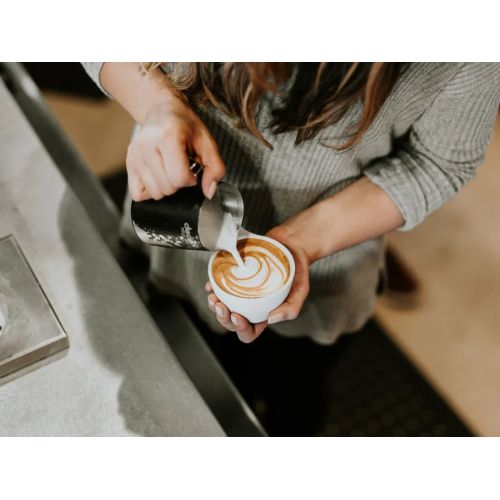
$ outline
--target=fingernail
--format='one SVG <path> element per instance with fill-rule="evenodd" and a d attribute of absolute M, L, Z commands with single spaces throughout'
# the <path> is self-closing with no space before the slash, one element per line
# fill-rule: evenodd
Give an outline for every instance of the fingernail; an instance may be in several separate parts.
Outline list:
<path fill-rule="evenodd" d="M 268 324 L 272 324 L 280 322 L 284 320 L 285 318 L 283 313 L 278 313 L 273 315 L 268 318 Z"/>
<path fill-rule="evenodd" d="M 223 309 L 219 306 L 215 306 L 216 314 L 219 317 L 223 317 L 224 313 Z"/>
<path fill-rule="evenodd" d="M 218 184 L 214 181 L 213 180 L 209 188 L 207 197 L 209 198 L 207 199 L 212 199 L 214 195 L 216 190 L 217 185 Z"/>
<path fill-rule="evenodd" d="M 231 320 L 233 324 L 233 325 L 238 326 L 239 324 L 239 320 L 236 316 L 232 315 L 231 316 Z"/>
<path fill-rule="evenodd" d="M 209 299 L 208 298 L 208 302 L 211 307 L 214 307 L 215 306 L 215 302 L 213 300 Z"/>

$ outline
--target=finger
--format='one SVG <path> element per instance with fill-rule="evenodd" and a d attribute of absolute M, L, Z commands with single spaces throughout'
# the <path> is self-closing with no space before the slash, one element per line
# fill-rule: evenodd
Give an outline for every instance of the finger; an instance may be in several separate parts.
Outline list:
<path fill-rule="evenodd" d="M 219 300 L 217 296 L 214 294 L 212 293 L 208 295 L 207 298 L 209 304 L 209 308 L 215 313 L 216 312 L 215 307 L 215 306 Z"/>
<path fill-rule="evenodd" d="M 133 200 L 138 202 L 147 199 L 149 194 L 145 189 L 137 173 L 133 170 L 127 170 L 128 180 L 128 188 L 130 193 Z"/>
<path fill-rule="evenodd" d="M 268 320 L 269 325 L 288 320 L 292 320 L 298 317 L 299 314 L 308 293 L 308 288 L 302 284 L 295 285 L 293 284 L 287 299 L 277 308 L 270 313 Z"/>
<path fill-rule="evenodd" d="M 133 200 L 136 201 L 142 201 L 151 197 L 147 190 L 140 179 L 139 172 L 147 167 L 143 163 L 142 157 L 135 144 L 132 144 L 128 147 L 126 159 L 126 166 L 128 177 L 129 190 Z"/>
<path fill-rule="evenodd" d="M 148 168 L 145 168 L 138 173 L 141 181 L 153 199 L 158 200 L 162 198 L 163 196 L 153 176 Z"/>
<path fill-rule="evenodd" d="M 140 150 L 144 163 L 151 174 L 156 184 L 156 186 L 162 195 L 168 196 L 174 193 L 176 190 L 172 185 L 165 170 L 162 157 L 158 149 L 153 145 L 149 143 L 143 143 L 142 147 L 140 147 Z"/>
<path fill-rule="evenodd" d="M 217 319 L 220 324 L 227 329 L 231 331 L 235 331 L 235 328 L 232 323 L 230 317 L 230 312 L 228 308 L 220 301 L 215 304 L 215 310 Z"/>
<path fill-rule="evenodd" d="M 209 280 L 205 285 L 205 291 L 209 293 L 213 291 L 212 285 L 211 284 Z"/>
<path fill-rule="evenodd" d="M 261 322 L 254 325 L 255 331 L 255 338 L 252 340 L 254 340 L 259 337 L 262 333 L 267 327 L 268 326 L 268 322 L 266 320 L 265 322 Z"/>
<path fill-rule="evenodd" d="M 243 342 L 247 343 L 252 341 L 254 332 L 254 328 L 252 324 L 244 317 L 237 313 L 232 313 L 230 316 L 231 322 L 236 332 L 239 339 Z"/>
<path fill-rule="evenodd" d="M 216 298 L 215 294 L 211 294 L 207 296 L 207 301 L 209 309 L 216 314 L 215 305 L 218 301 L 217 296 Z"/>
<path fill-rule="evenodd" d="M 158 150 L 162 160 L 163 168 L 168 178 L 171 185 L 175 191 L 183 187 L 193 186 L 197 183 L 197 179 L 190 169 L 190 165 L 185 143 L 180 139 L 175 141 L 171 140 L 167 142 L 163 141 L 159 146 Z"/>
<path fill-rule="evenodd" d="M 217 145 L 215 141 L 208 132 L 202 132 L 197 136 L 193 142 L 193 147 L 197 155 L 201 158 L 201 162 L 204 168 L 202 180 L 202 190 L 207 198 L 211 198 L 215 192 L 217 184 L 223 177 L 226 171 L 225 165 L 219 153 Z"/>
<path fill-rule="evenodd" d="M 233 325 L 236 330 L 237 335 L 240 341 L 244 343 L 250 343 L 254 341 L 262 332 L 267 326 L 267 322 L 263 322 L 255 324 L 251 324 L 246 318 L 237 313 L 231 313 L 231 321 Z"/>

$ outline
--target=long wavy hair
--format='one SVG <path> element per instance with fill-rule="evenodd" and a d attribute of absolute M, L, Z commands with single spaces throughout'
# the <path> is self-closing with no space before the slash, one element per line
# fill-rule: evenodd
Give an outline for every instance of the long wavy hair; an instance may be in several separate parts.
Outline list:
<path fill-rule="evenodd" d="M 405 63 L 360 62 L 326 63 L 286 63 L 282 62 L 222 63 L 193 62 L 189 63 L 173 63 L 173 69 L 165 75 L 173 89 L 188 101 L 202 106 L 210 103 L 236 120 L 236 125 L 246 129 L 268 146 L 273 147 L 258 128 L 256 122 L 257 104 L 265 92 L 280 94 L 282 104 L 272 111 L 271 129 L 273 133 L 296 132 L 295 145 L 316 137 L 321 130 L 340 121 L 355 104 L 362 103 L 362 112 L 358 121 L 345 131 L 345 136 L 340 144 L 331 146 L 338 150 L 344 150 L 358 143 L 377 115 L 405 67 Z M 161 63 L 143 63 L 143 69 L 147 72 L 161 65 Z"/>

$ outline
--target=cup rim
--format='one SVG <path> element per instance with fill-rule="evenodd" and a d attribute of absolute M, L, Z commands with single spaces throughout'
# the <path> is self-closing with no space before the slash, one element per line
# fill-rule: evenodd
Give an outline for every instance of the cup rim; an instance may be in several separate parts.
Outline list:
<path fill-rule="evenodd" d="M 221 292 L 237 299 L 248 300 L 266 300 L 279 294 L 293 281 L 295 274 L 295 261 L 289 249 L 280 242 L 270 237 L 254 234 L 246 231 L 244 234 L 239 234 L 237 240 L 240 240 L 250 238 L 254 238 L 269 241 L 283 251 L 287 258 L 290 264 L 290 273 L 288 278 L 281 288 L 269 294 L 256 297 L 239 297 L 223 290 L 216 283 L 212 273 L 212 264 L 216 256 L 221 250 L 215 251 L 210 258 L 208 266 L 209 279 L 212 286 Z"/>

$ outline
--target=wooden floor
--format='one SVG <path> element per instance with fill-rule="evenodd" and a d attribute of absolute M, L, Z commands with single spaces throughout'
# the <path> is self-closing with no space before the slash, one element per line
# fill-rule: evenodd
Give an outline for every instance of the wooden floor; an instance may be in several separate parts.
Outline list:
<path fill-rule="evenodd" d="M 478 172 L 477 177 L 455 198 L 411 232 L 391 234 L 390 242 L 410 267 L 415 271 L 422 283 L 422 299 L 418 307 L 410 311 L 399 310 L 380 304 L 377 310 L 377 317 L 392 337 L 415 363 L 474 432 L 480 435 L 500 436 L 500 122 L 499 118 L 485 164 Z M 103 176 L 123 167 L 125 153 L 133 121 L 113 102 L 97 102 L 46 94 L 47 101 L 84 158 L 97 174 Z"/>
<path fill-rule="evenodd" d="M 476 178 L 464 188 L 461 193 L 411 232 L 394 234 L 388 239 L 422 280 L 422 303 L 414 310 L 405 312 L 379 306 L 377 316 L 396 341 L 416 363 L 472 429 L 481 435 L 500 436 L 500 117 L 484 165 L 478 170 Z"/>
<path fill-rule="evenodd" d="M 114 100 L 96 100 L 49 93 L 43 93 L 46 101 L 71 139 L 83 158 L 96 174 L 100 176 L 109 175 L 124 167 L 124 160 L 133 125 L 133 121 Z"/>

